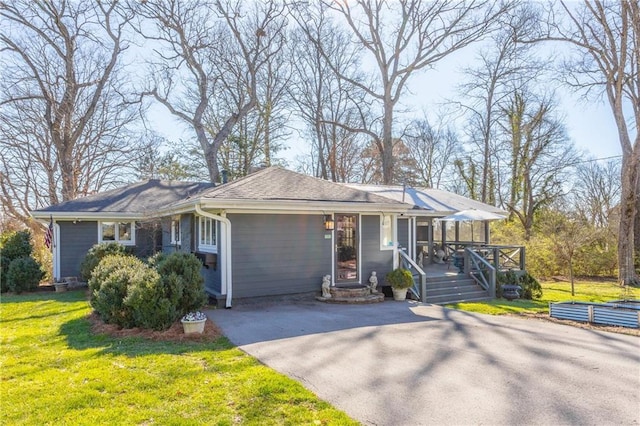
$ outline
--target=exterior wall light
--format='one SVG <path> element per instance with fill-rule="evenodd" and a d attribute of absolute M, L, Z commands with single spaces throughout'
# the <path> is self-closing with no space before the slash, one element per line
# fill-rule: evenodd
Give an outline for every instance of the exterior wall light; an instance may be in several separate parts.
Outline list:
<path fill-rule="evenodd" d="M 333 219 L 331 215 L 325 215 L 324 218 L 324 222 L 325 230 L 330 231 L 330 230 L 334 230 L 334 226 L 335 224 Z"/>

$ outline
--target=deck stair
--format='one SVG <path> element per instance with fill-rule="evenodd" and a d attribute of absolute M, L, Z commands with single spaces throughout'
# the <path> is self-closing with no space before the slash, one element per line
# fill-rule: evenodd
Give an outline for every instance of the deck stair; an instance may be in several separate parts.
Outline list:
<path fill-rule="evenodd" d="M 454 276 L 431 277 L 427 278 L 427 284 L 426 299 L 427 303 L 436 304 L 443 304 L 467 301 L 478 301 L 490 299 L 488 292 L 481 287 L 472 279 L 464 275 Z"/>

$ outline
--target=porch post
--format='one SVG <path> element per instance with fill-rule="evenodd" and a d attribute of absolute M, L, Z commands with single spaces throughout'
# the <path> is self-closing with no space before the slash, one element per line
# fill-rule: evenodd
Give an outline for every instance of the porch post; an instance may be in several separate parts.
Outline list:
<path fill-rule="evenodd" d="M 489 221 L 484 221 L 484 226 L 485 242 L 487 245 L 490 244 L 490 230 Z"/>

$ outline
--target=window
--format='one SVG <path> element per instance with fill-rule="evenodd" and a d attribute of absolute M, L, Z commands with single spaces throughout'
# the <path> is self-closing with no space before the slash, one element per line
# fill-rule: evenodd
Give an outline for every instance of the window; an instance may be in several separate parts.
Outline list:
<path fill-rule="evenodd" d="M 381 249 L 388 249 L 393 248 L 394 244 L 394 240 L 393 217 L 390 215 L 381 215 Z"/>
<path fill-rule="evenodd" d="M 135 245 L 135 226 L 134 222 L 103 222 L 99 222 L 99 242 L 117 242 L 124 245 Z"/>
<path fill-rule="evenodd" d="M 174 245 L 180 245 L 181 243 L 181 226 L 180 217 L 178 217 L 171 220 L 171 226 L 170 230 L 171 234 L 171 244 Z"/>
<path fill-rule="evenodd" d="M 210 218 L 206 217 L 199 217 L 199 250 L 201 251 L 217 253 L 216 226 L 216 221 Z"/>

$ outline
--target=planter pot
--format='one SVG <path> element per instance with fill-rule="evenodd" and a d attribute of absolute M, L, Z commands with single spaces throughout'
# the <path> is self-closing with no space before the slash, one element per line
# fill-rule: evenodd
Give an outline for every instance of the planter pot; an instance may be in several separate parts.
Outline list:
<path fill-rule="evenodd" d="M 187 321 L 181 320 L 185 334 L 203 334 L 204 330 L 206 319 L 201 320 Z"/>
<path fill-rule="evenodd" d="M 54 284 L 55 290 L 55 292 L 66 292 L 68 289 L 68 283 L 64 282 L 66 283 L 56 283 Z"/>
<path fill-rule="evenodd" d="M 408 289 L 400 289 L 392 288 L 394 300 L 398 301 L 402 301 L 406 300 L 406 297 Z"/>

